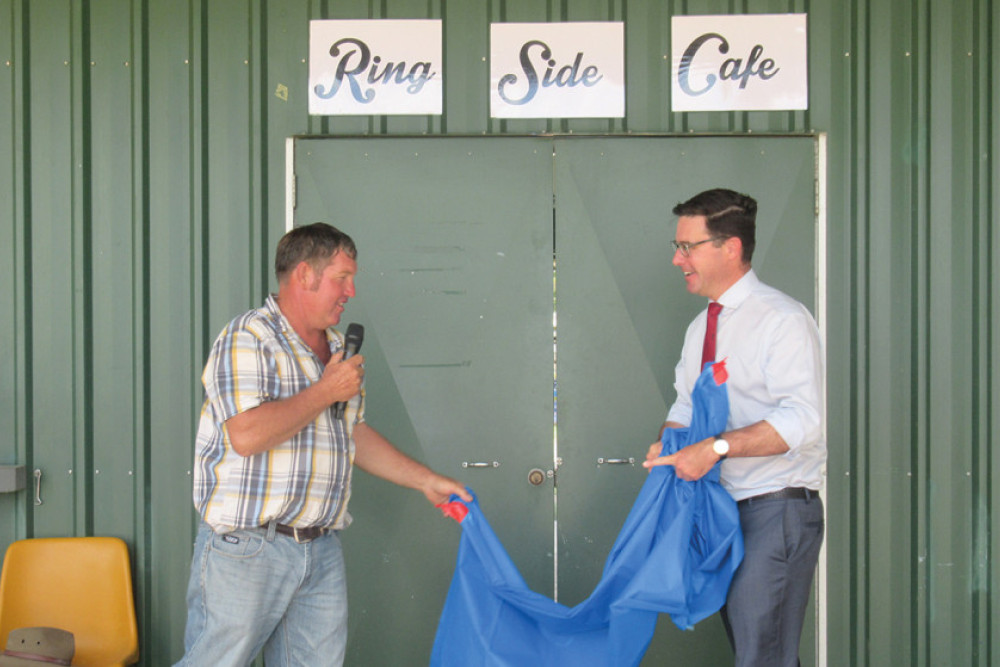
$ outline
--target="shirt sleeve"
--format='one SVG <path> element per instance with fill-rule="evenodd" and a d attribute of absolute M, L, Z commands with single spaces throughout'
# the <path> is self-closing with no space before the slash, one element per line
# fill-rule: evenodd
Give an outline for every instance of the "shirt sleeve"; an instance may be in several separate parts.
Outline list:
<path fill-rule="evenodd" d="M 692 375 L 692 363 L 700 364 L 700 345 L 697 350 L 698 358 L 694 363 L 689 358 L 691 354 L 692 340 L 700 340 L 704 338 L 704 317 L 698 317 L 693 320 L 686 331 L 680 359 L 675 368 L 675 375 L 674 388 L 676 392 L 676 400 L 670 408 L 665 421 L 675 422 L 686 426 L 690 425 L 693 408 L 691 397 L 694 385 L 700 373 L 700 368 L 695 367 Z"/>
<path fill-rule="evenodd" d="M 353 432 L 354 426 L 361 423 L 365 423 L 365 413 L 366 397 L 365 380 L 362 378 L 362 385 L 358 394 L 349 401 L 346 408 L 345 415 L 349 434 L 353 436 Z"/>
<path fill-rule="evenodd" d="M 675 401 L 669 410 L 665 421 L 674 422 L 686 426 L 690 425 L 692 412 L 693 409 L 691 400 L 692 388 L 690 384 L 687 380 L 687 375 L 685 371 L 685 364 L 682 356 L 681 360 L 677 365 L 675 369 L 675 378 L 674 387 L 676 391 L 677 397 Z"/>
<path fill-rule="evenodd" d="M 764 357 L 764 379 L 774 407 L 764 418 L 781 436 L 790 449 L 794 450 L 802 444 L 815 441 L 821 437 L 822 430 L 823 376 L 822 354 L 817 326 L 804 308 L 799 312 L 781 320 L 771 333 Z"/>
<path fill-rule="evenodd" d="M 237 320 L 221 334 L 213 346 L 202 377 L 207 399 L 221 423 L 236 415 L 258 406 L 264 402 L 278 398 L 279 390 L 274 355 L 265 345 L 263 336 L 251 327 L 240 326 Z"/>

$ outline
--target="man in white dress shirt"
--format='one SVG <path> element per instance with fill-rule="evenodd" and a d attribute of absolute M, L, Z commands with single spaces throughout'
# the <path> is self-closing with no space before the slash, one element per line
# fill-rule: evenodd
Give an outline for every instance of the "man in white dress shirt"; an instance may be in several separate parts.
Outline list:
<path fill-rule="evenodd" d="M 683 272 L 688 291 L 722 306 L 717 315 L 714 358 L 727 361 L 730 413 L 726 431 L 661 458 L 659 441 L 651 446 L 644 466 L 672 465 L 680 479 L 698 480 L 722 459 L 721 482 L 738 503 L 746 554 L 732 583 L 722 615 L 738 666 L 797 666 L 799 641 L 824 529 L 823 508 L 817 493 L 821 486 L 826 455 L 823 427 L 823 359 L 816 322 L 802 303 L 761 282 L 750 266 L 755 244 L 756 200 L 724 188 L 703 192 L 673 208 L 678 217 L 673 261 Z M 702 354 L 709 320 L 707 308 L 688 327 L 680 361 L 675 370 L 676 401 L 669 411 L 664 428 L 687 426 L 691 415 L 691 391 L 702 369 Z"/>

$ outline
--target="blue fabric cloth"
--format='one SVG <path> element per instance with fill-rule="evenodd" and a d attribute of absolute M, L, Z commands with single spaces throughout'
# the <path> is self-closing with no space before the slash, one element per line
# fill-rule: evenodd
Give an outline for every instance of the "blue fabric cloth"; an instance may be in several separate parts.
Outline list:
<path fill-rule="evenodd" d="M 677 626 L 688 629 L 723 606 L 729 584 L 744 555 L 736 504 L 719 483 L 719 465 L 695 483 L 677 479 L 672 466 L 654 467 L 642 488 L 607 559 L 601 581 L 587 599 L 571 609 L 529 589 L 484 516 L 476 499 L 467 504 L 453 495 L 452 502 L 467 507 L 454 577 L 443 609 L 431 658 L 432 667 L 512 666 L 535 665 L 577 667 L 638 665 L 651 641 L 658 613 L 669 613 Z M 681 429 L 666 429 L 662 440 L 665 454 L 724 431 L 729 410 L 723 362 L 706 367 L 696 384 L 691 426 Z"/>

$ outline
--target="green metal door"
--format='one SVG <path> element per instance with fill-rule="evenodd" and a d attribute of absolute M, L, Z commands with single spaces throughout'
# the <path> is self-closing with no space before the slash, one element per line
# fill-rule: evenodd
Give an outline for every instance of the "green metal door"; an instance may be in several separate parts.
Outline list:
<path fill-rule="evenodd" d="M 779 287 L 812 308 L 816 291 L 815 139 L 811 137 L 636 137 L 560 139 L 555 141 L 556 303 L 558 318 L 558 535 L 558 584 L 561 602 L 572 605 L 586 597 L 600 578 L 604 560 L 647 474 L 640 465 L 648 445 L 654 441 L 675 395 L 672 384 L 685 330 L 707 301 L 687 293 L 679 269 L 671 265 L 674 228 L 673 205 L 707 188 L 727 187 L 751 194 L 759 201 L 757 244 L 753 264 L 763 280 Z M 718 615 L 698 624 L 693 632 L 681 632 L 663 615 L 644 664 L 686 664 L 716 665 L 731 662 L 731 653 Z M 814 628 L 808 626 L 803 642 L 803 665 L 816 663 L 810 647 Z"/>
<path fill-rule="evenodd" d="M 343 321 L 364 323 L 368 421 L 409 454 L 468 484 L 479 496 L 496 530 L 534 590 L 552 590 L 553 507 L 551 482 L 535 487 L 526 482 L 530 468 L 551 469 L 553 437 L 551 144 L 528 139 L 496 140 L 437 139 L 372 139 L 298 140 L 295 152 L 297 191 L 296 224 L 326 220 L 350 233 L 358 245 L 357 297 L 348 304 Z M 348 663 L 358 665 L 425 665 L 451 575 L 460 529 L 428 505 L 420 495 L 358 473 L 350 507 L 356 523 L 343 533 L 349 580 L 351 618 Z"/>
<path fill-rule="evenodd" d="M 295 146 L 296 225 L 324 219 L 347 230 L 359 244 L 358 296 L 349 305 L 344 320 L 365 323 L 370 421 L 404 450 L 468 484 L 531 588 L 572 606 L 586 597 L 596 584 L 609 549 L 646 475 L 639 464 L 673 400 L 673 371 L 686 327 L 705 302 L 688 294 L 671 259 L 672 205 L 707 187 L 726 186 L 751 193 L 761 202 L 755 267 L 762 277 L 813 307 L 816 289 L 815 140 L 810 137 L 654 137 L 440 138 L 298 139 Z M 344 535 L 351 599 L 350 664 L 425 664 L 453 566 L 458 530 L 415 495 L 359 473 L 351 506 L 356 522 Z M 683 634 L 664 616 L 644 663 L 722 664 L 731 659 L 721 624 L 716 616 Z M 553 432 L 553 379 L 558 376 L 557 438 Z M 555 473 L 536 485 L 528 481 L 532 469 Z M 803 645 L 808 647 L 815 629 L 809 627 Z M 807 649 L 803 664 L 816 662 Z"/>

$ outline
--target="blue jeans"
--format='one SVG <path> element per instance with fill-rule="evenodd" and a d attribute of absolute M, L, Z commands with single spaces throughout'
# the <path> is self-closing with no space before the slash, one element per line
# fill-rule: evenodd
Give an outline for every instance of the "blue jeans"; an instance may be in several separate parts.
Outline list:
<path fill-rule="evenodd" d="M 178 664 L 190 667 L 247 666 L 262 650 L 268 667 L 343 665 L 347 634 L 347 598 L 343 555 L 338 535 L 329 533 L 308 543 L 298 544 L 293 538 L 261 529 L 239 530 L 222 535 L 214 533 L 204 522 L 197 533 L 187 595 L 188 614 L 185 635 L 185 655 Z"/>
<path fill-rule="evenodd" d="M 809 499 L 768 499 L 745 502 L 739 509 L 745 549 L 745 556 L 732 581 L 722 615 L 727 632 L 735 653 L 735 666 L 740 667 L 794 667 L 799 664 L 798 653 L 802 628 L 824 530 L 823 504 L 817 495 Z"/>

